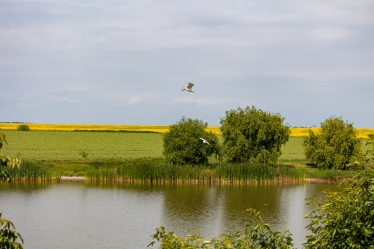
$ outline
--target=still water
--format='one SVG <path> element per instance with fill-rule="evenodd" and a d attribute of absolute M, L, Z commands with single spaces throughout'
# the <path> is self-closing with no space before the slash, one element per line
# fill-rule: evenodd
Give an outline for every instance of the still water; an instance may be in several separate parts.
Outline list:
<path fill-rule="evenodd" d="M 134 249 L 146 248 L 152 240 L 150 236 L 154 233 L 156 227 L 165 226 L 167 232 L 173 231 L 180 236 L 185 236 L 191 228 L 198 229 L 205 239 L 209 239 L 223 233 L 243 230 L 245 224 L 243 220 L 247 208 L 251 207 L 260 211 L 265 221 L 271 224 L 273 230 L 283 231 L 285 229 L 290 230 L 296 247 L 300 248 L 308 232 L 305 228 L 309 221 L 302 217 L 311 210 L 307 204 L 307 198 L 324 190 L 334 188 L 332 184 L 266 185 L 153 185 L 148 184 L 114 183 L 64 182 L 58 183 L 0 183 L 0 209 L 3 213 L 3 218 L 12 220 L 18 232 L 24 237 L 24 248 L 127 248 Z"/>

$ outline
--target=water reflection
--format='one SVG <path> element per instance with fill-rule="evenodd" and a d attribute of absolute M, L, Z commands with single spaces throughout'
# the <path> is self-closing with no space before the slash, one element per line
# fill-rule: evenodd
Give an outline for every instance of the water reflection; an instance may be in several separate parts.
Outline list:
<path fill-rule="evenodd" d="M 25 248 L 145 248 L 151 240 L 150 235 L 154 233 L 154 229 L 162 225 L 166 227 L 167 231 L 173 231 L 182 236 L 186 235 L 191 227 L 198 229 L 204 237 L 208 239 L 221 233 L 242 230 L 245 224 L 243 220 L 246 214 L 245 210 L 250 207 L 254 208 L 260 211 L 266 222 L 270 223 L 275 230 L 290 230 L 297 246 L 300 247 L 306 233 L 305 227 L 308 221 L 302 217 L 309 212 L 305 199 L 315 193 L 319 193 L 324 189 L 334 187 L 333 185 L 323 184 L 283 185 L 171 185 L 138 184 L 125 182 L 70 182 L 52 183 L 46 182 L 30 183 L 0 183 L 0 210 L 3 210 L 3 217 L 11 219 L 16 225 L 17 229 L 25 239 Z"/>
<path fill-rule="evenodd" d="M 204 233 L 205 236 L 210 235 L 216 235 L 219 230 L 219 219 L 221 215 L 221 197 L 219 194 L 219 187 L 207 185 L 186 185 L 182 187 L 178 186 L 166 186 L 164 189 L 164 199 L 162 211 L 162 221 L 165 227 L 168 229 L 174 228 L 174 232 L 182 236 L 186 235 L 191 228 L 199 229 L 201 231 L 209 231 L 214 233 L 212 234 L 208 233 Z"/>

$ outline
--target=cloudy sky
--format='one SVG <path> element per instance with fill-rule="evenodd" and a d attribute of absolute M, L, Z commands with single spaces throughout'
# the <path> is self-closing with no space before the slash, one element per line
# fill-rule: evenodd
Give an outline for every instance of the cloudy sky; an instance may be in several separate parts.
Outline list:
<path fill-rule="evenodd" d="M 328 117 L 336 116 L 353 123 L 355 127 L 374 127 L 374 0 L 353 1 L 349 0 L 255 0 L 158 0 L 0 0 L 0 122 L 130 124 L 173 124 L 183 117 L 201 119 L 211 125 L 218 125 L 227 110 L 252 106 L 273 113 L 279 113 L 286 118 L 285 122 L 292 126 L 317 126 Z M 180 91 L 189 82 L 194 83 L 196 94 Z"/>

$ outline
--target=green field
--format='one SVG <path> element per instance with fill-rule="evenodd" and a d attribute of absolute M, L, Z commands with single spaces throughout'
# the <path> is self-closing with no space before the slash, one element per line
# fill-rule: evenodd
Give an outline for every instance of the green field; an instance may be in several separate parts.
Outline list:
<path fill-rule="evenodd" d="M 161 158 L 163 149 L 162 134 L 157 133 L 127 132 L 75 132 L 53 131 L 3 131 L 7 137 L 8 145 L 5 144 L 1 150 L 2 154 L 12 157 L 20 157 L 27 160 L 81 160 L 84 158 L 79 154 L 83 151 L 88 153 L 86 160 L 128 159 L 145 158 Z M 279 159 L 280 162 L 306 162 L 303 150 L 302 141 L 303 137 L 290 137 L 288 143 L 282 147 L 282 155 Z M 363 149 L 369 149 L 369 147 L 363 146 Z"/>
<path fill-rule="evenodd" d="M 162 156 L 162 135 L 157 133 L 138 133 L 106 132 L 74 132 L 52 131 L 30 131 L 26 132 L 18 131 L 4 131 L 9 145 L 5 144 L 2 149 L 2 154 L 12 157 L 20 157 L 27 160 L 79 160 L 84 158 L 79 154 L 83 151 L 88 152 L 87 160 L 124 159 L 150 157 L 154 158 Z"/>

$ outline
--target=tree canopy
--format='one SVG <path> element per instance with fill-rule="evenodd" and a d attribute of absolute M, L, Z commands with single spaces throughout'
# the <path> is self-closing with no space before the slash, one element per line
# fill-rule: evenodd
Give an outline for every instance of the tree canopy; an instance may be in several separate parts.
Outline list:
<path fill-rule="evenodd" d="M 312 130 L 309 130 L 309 136 L 304 138 L 303 144 L 306 157 L 308 159 L 315 163 L 318 168 L 323 169 L 338 169 L 342 170 L 349 169 L 359 169 L 363 167 L 363 156 L 361 152 L 361 143 L 359 138 L 357 138 L 357 133 L 352 123 L 346 122 L 339 117 L 330 117 L 321 123 L 321 129 L 319 134 L 315 134 Z"/>
<path fill-rule="evenodd" d="M 273 114 L 254 107 L 247 107 L 245 109 L 239 108 L 235 110 L 226 111 L 226 116 L 220 120 L 223 139 L 223 150 L 229 161 L 234 162 L 247 162 L 250 160 L 254 160 L 258 162 L 265 163 L 275 164 L 281 154 L 281 146 L 288 141 L 290 133 L 290 129 L 288 125 L 283 124 L 284 118 L 279 113 Z"/>
<path fill-rule="evenodd" d="M 165 156 L 167 161 L 176 164 L 204 164 L 208 163 L 208 157 L 214 154 L 219 155 L 219 142 L 217 136 L 213 133 L 205 130 L 208 125 L 201 120 L 186 118 L 184 117 L 175 124 L 169 126 L 169 131 L 163 135 L 163 146 L 164 150 L 163 153 Z M 203 139 L 204 139 L 209 143 L 204 143 Z"/>

